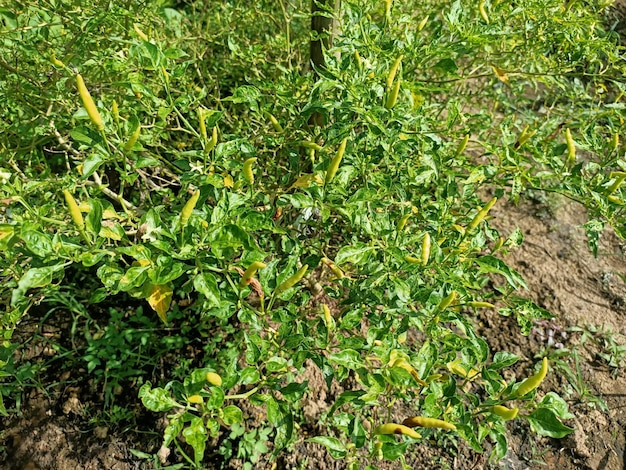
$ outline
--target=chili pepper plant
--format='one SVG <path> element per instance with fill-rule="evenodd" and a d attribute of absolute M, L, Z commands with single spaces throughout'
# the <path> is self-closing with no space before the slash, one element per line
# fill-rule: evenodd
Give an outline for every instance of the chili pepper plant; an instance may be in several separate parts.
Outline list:
<path fill-rule="evenodd" d="M 511 249 L 524 249 L 520 231 L 502 235 L 490 225 L 492 209 L 519 201 L 529 190 L 558 193 L 581 204 L 590 216 L 585 226 L 593 252 L 606 225 L 625 238 L 623 60 L 616 35 L 602 27 L 603 2 L 525 1 L 343 1 L 334 15 L 338 28 L 324 68 L 311 72 L 308 62 L 309 3 L 295 0 L 276 2 L 185 2 L 111 8 L 107 16 L 90 16 L 102 1 L 71 10 L 59 26 L 60 5 L 0 9 L 2 61 L 6 76 L 0 140 L 0 294 L 4 302 L 2 360 L 7 381 L 14 367 L 12 336 L 24 317 L 54 305 L 68 288 L 86 311 L 103 304 L 112 309 L 130 301 L 152 309 L 166 339 L 170 326 L 207 333 L 192 368 L 175 369 L 169 377 L 136 376 L 133 389 L 148 410 L 168 416 L 162 442 L 163 452 L 173 449 L 193 468 L 206 468 L 210 442 L 253 432 L 249 411 L 261 407 L 274 458 L 299 439 L 301 402 L 317 392 L 309 387 L 306 372 L 319 368 L 328 387 L 338 383 L 343 389 L 319 418 L 320 434 L 309 438 L 349 465 L 375 469 L 379 460 L 405 459 L 412 446 L 435 437 L 450 443 L 458 439 L 498 461 L 507 453 L 507 422 L 522 419 L 538 435 L 560 438 L 571 432 L 567 402 L 541 385 L 551 366 L 537 357 L 536 371 L 520 370 L 516 354 L 492 350 L 476 330 L 475 311 L 516 317 L 520 335 L 528 335 L 534 320 L 552 315 L 524 296 L 525 280 L 502 259 Z M 19 70 L 9 64 L 8 57 L 33 57 Z"/>

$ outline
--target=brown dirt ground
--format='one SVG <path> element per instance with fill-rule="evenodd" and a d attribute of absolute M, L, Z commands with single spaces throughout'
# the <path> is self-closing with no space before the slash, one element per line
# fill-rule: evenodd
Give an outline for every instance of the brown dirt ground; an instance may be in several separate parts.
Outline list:
<path fill-rule="evenodd" d="M 515 320 L 499 316 L 495 311 L 486 311 L 477 318 L 479 332 L 490 344 L 492 351 L 505 350 L 521 355 L 519 374 L 528 374 L 535 360 L 534 356 L 547 348 L 550 339 L 578 353 L 581 377 L 590 393 L 581 395 L 559 368 L 554 368 L 541 393 L 556 389 L 566 398 L 576 418 L 567 423 L 577 431 L 562 440 L 532 437 L 527 427 L 514 421 L 509 424 L 510 452 L 498 465 L 490 465 L 486 455 L 475 454 L 461 442 L 457 449 L 445 448 L 436 442 L 426 442 L 412 448 L 406 461 L 413 469 L 432 468 L 467 470 L 488 468 L 514 470 L 537 469 L 548 467 L 561 470 L 620 470 L 626 468 L 626 377 L 623 373 L 624 361 L 610 369 L 599 355 L 607 349 L 600 346 L 602 339 L 610 337 L 622 345 L 626 329 L 626 294 L 624 253 L 626 245 L 608 231 L 602 239 L 598 258 L 594 259 L 587 247 L 581 225 L 586 220 L 584 212 L 574 204 L 553 197 L 541 202 L 526 202 L 517 207 L 503 204 L 493 208 L 491 224 L 504 236 L 519 227 L 526 237 L 522 247 L 509 254 L 508 261 L 526 278 L 529 288 L 528 295 L 539 305 L 556 314 L 556 318 L 538 324 L 529 337 L 520 336 Z M 69 387 L 61 383 L 45 395 L 35 390 L 25 395 L 21 416 L 0 420 L 0 470 L 53 470 L 100 469 L 123 470 L 155 468 L 153 462 L 140 459 L 131 453 L 131 448 L 153 454 L 157 451 L 160 431 L 165 424 L 153 417 L 140 420 L 136 430 L 112 429 L 95 425 L 88 420 L 87 407 L 101 407 L 98 397 L 79 387 Z M 260 469 L 344 469 L 346 463 L 331 459 L 322 446 L 305 442 L 304 438 L 315 435 L 319 417 L 342 390 L 338 387 L 327 390 L 319 370 L 312 366 L 305 374 L 313 391 L 303 405 L 302 440 L 275 462 L 260 461 L 253 467 Z M 588 327 L 613 331 L 611 336 L 596 335 L 597 343 L 591 341 L 581 344 L 582 334 L 572 327 Z M 47 354 L 46 348 L 32 345 L 32 360 Z M 591 395 L 601 398 L 608 405 L 608 412 L 590 399 Z M 232 469 L 242 468 L 243 461 L 233 460 L 226 467 Z M 384 469 L 401 468 L 395 461 L 379 468 Z M 575 370 L 572 353 L 563 358 Z M 250 409 L 246 411 L 259 417 L 259 411 Z"/>

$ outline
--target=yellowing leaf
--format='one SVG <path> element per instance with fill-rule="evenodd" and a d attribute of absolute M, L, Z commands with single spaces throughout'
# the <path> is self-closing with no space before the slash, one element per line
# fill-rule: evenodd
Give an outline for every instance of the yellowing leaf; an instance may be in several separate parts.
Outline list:
<path fill-rule="evenodd" d="M 163 322 L 167 324 L 167 319 L 166 314 L 170 307 L 173 293 L 172 289 L 166 285 L 151 285 L 148 290 L 148 294 L 147 300 L 149 304 L 157 313 Z"/>
<path fill-rule="evenodd" d="M 507 84 L 509 83 L 509 79 L 506 73 L 501 69 L 495 66 L 491 66 L 497 78 L 504 83 Z"/>
<path fill-rule="evenodd" d="M 307 188 L 314 182 L 320 185 L 324 182 L 319 174 L 305 174 L 299 177 L 296 180 L 289 189 L 300 188 Z"/>
<path fill-rule="evenodd" d="M 225 187 L 227 188 L 231 188 L 234 186 L 234 182 L 232 177 L 230 174 L 226 174 L 223 178 L 223 182 Z"/>

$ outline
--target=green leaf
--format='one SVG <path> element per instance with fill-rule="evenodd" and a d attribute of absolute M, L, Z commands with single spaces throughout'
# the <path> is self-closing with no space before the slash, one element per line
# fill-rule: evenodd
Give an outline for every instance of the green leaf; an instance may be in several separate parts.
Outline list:
<path fill-rule="evenodd" d="M 97 153 L 92 153 L 87 157 L 83 163 L 82 172 L 82 178 L 85 179 L 89 178 L 92 174 L 96 172 L 98 169 L 105 161 L 104 157 Z"/>
<path fill-rule="evenodd" d="M 362 366 L 362 360 L 360 354 L 356 351 L 352 349 L 345 349 L 345 350 L 335 353 L 329 355 L 329 362 L 332 364 L 339 365 L 349 369 L 355 370 Z"/>
<path fill-rule="evenodd" d="M 89 202 L 90 209 L 85 219 L 87 231 L 96 236 L 98 236 L 102 226 L 102 218 L 103 210 L 102 205 L 99 201 L 95 199 L 91 199 Z"/>
<path fill-rule="evenodd" d="M 560 422 L 555 413 L 551 409 L 540 407 L 534 411 L 531 415 L 527 416 L 527 420 L 529 421 L 532 430 L 540 435 L 555 438 L 561 438 L 573 432 L 575 430 L 565 425 Z"/>
<path fill-rule="evenodd" d="M 266 368 L 268 372 L 275 372 L 287 369 L 288 363 L 287 359 L 275 356 L 271 358 L 266 362 Z"/>
<path fill-rule="evenodd" d="M 47 234 L 33 230 L 22 230 L 20 235 L 26 246 L 32 253 L 39 257 L 44 258 L 52 254 L 52 241 Z"/>
<path fill-rule="evenodd" d="M 197 466 L 199 466 L 204 456 L 207 438 L 207 431 L 204 425 L 203 419 L 197 416 L 193 416 L 189 425 L 183 429 L 182 434 L 186 441 L 194 450 L 194 460 Z"/>
<path fill-rule="evenodd" d="M 507 367 L 509 367 L 519 361 L 519 356 L 508 352 L 497 352 L 493 358 L 493 362 L 489 365 L 489 369 L 494 370 L 498 370 Z"/>
<path fill-rule="evenodd" d="M 347 450 L 345 446 L 338 439 L 333 437 L 320 436 L 316 436 L 305 440 L 308 442 L 316 443 L 325 446 L 331 456 L 335 459 L 341 459 L 347 457 Z"/>
<path fill-rule="evenodd" d="M 481 273 L 495 273 L 504 276 L 510 286 L 515 289 L 522 287 L 528 289 L 524 279 L 518 272 L 508 266 L 501 260 L 493 256 L 484 256 L 477 259 L 476 262 L 479 265 Z"/>
<path fill-rule="evenodd" d="M 335 259 L 335 263 L 339 265 L 348 262 L 352 263 L 355 265 L 362 265 L 367 263 L 375 250 L 374 247 L 359 242 L 352 245 L 341 248 L 338 252 Z"/>
<path fill-rule="evenodd" d="M 551 410 L 555 413 L 558 418 L 565 419 L 573 419 L 576 417 L 570 412 L 566 401 L 554 392 L 548 392 L 543 398 L 539 404 L 543 407 Z"/>
<path fill-rule="evenodd" d="M 36 268 L 32 268 L 27 271 L 18 282 L 17 288 L 13 290 L 11 301 L 11 305 L 16 305 L 19 301 L 29 289 L 44 287 L 51 283 L 54 275 L 64 269 L 64 264 L 58 264 L 58 265 Z"/>
<path fill-rule="evenodd" d="M 211 305 L 216 307 L 220 305 L 220 292 L 218 288 L 217 280 L 216 276 L 209 272 L 199 272 L 194 278 L 193 283 L 195 290 L 204 296 Z"/>
<path fill-rule="evenodd" d="M 223 414 L 222 419 L 227 426 L 237 423 L 243 423 L 243 414 L 242 410 L 238 407 L 234 405 L 227 405 L 223 410 Z"/>
<path fill-rule="evenodd" d="M 139 391 L 139 397 L 142 401 L 143 405 L 150 410 L 157 412 L 168 411 L 175 407 L 179 407 L 180 406 L 176 400 L 172 399 L 169 392 L 161 388 L 156 388 L 152 389 L 151 383 L 148 382 L 142 386 Z"/>

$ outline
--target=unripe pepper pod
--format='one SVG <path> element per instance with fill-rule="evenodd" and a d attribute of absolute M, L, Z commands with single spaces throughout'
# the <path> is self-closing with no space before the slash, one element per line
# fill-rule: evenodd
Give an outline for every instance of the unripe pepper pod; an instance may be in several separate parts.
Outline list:
<path fill-rule="evenodd" d="M 482 221 L 486 217 L 488 213 L 497 201 L 497 197 L 493 197 L 475 216 L 470 223 L 467 228 L 466 232 L 470 232 L 476 228 Z"/>
<path fill-rule="evenodd" d="M 529 393 L 538 387 L 543 380 L 546 376 L 548 371 L 548 361 L 547 357 L 543 357 L 542 364 L 540 370 L 535 374 L 523 380 L 517 389 L 515 395 L 518 397 L 522 397 Z"/>
<path fill-rule="evenodd" d="M 339 167 L 345 151 L 348 139 L 346 136 L 341 143 L 335 155 L 331 161 L 326 171 L 325 180 L 326 184 L 330 183 L 334 177 Z"/>
<path fill-rule="evenodd" d="M 455 155 L 457 157 L 461 155 L 464 151 L 468 143 L 470 138 L 469 134 L 466 134 L 459 144 L 456 150 Z"/>
<path fill-rule="evenodd" d="M 408 436 L 417 439 L 421 438 L 421 435 L 412 429 L 404 425 L 393 423 L 388 423 L 380 425 L 375 429 L 374 434 L 377 435 L 384 435 L 399 434 Z"/>
<path fill-rule="evenodd" d="M 181 212 L 180 220 L 180 224 L 181 228 L 185 227 L 190 217 L 193 212 L 199 199 L 200 191 L 196 190 L 184 206 Z"/>
<path fill-rule="evenodd" d="M 402 424 L 408 427 L 414 427 L 418 426 L 428 428 L 437 428 L 449 430 L 456 430 L 456 426 L 453 424 L 443 420 L 438 419 L 419 416 L 413 416 L 415 417 L 406 418 Z"/>
<path fill-rule="evenodd" d="M 402 231 L 405 227 L 408 221 L 412 214 L 410 213 L 403 215 L 401 219 L 399 221 L 396 227 L 396 230 L 398 233 Z"/>
<path fill-rule="evenodd" d="M 207 372 L 206 376 L 206 380 L 210 385 L 217 386 L 221 386 L 222 384 L 222 379 L 220 375 L 214 372 Z"/>
<path fill-rule="evenodd" d="M 123 151 L 125 154 L 131 151 L 134 146 L 138 140 L 141 131 L 141 127 L 139 124 L 137 127 L 124 145 L 123 147 Z"/>
<path fill-rule="evenodd" d="M 606 194 L 609 195 L 615 192 L 621 185 L 626 178 L 626 172 L 616 171 L 618 172 L 611 172 L 609 176 L 612 179 L 614 179 L 614 181 L 606 190 Z"/>
<path fill-rule="evenodd" d="M 77 227 L 81 232 L 85 229 L 84 220 L 82 214 L 78 205 L 72 194 L 67 190 L 63 190 L 63 194 L 70 213 L 72 220 Z"/>
<path fill-rule="evenodd" d="M 401 83 L 401 79 L 399 78 L 394 82 L 393 86 L 387 96 L 387 101 L 386 99 L 385 105 L 386 109 L 392 109 L 395 105 L 397 101 L 399 94 Z"/>
<path fill-rule="evenodd" d="M 456 299 L 457 295 L 456 291 L 452 291 L 450 294 L 443 299 L 442 300 L 437 307 L 437 311 L 440 312 L 444 310 L 450 306 Z"/>
<path fill-rule="evenodd" d="M 308 265 L 305 264 L 292 276 L 279 285 L 275 290 L 275 295 L 278 295 L 292 287 L 296 285 L 304 276 L 308 269 Z"/>
<path fill-rule="evenodd" d="M 78 92 L 84 107 L 90 119 L 98 131 L 102 131 L 104 129 L 104 125 L 101 117 L 98 111 L 93 99 L 90 94 L 87 88 L 81 75 L 76 73 L 76 77 Z"/>
<path fill-rule="evenodd" d="M 401 64 L 403 57 L 401 54 L 394 62 L 392 66 L 386 79 L 386 84 L 387 90 L 388 92 L 391 88 L 393 84 L 398 70 Z"/>
<path fill-rule="evenodd" d="M 417 27 L 417 31 L 420 32 L 421 32 L 426 25 L 429 19 L 429 15 L 426 16 L 426 17 L 421 20 Z"/>
<path fill-rule="evenodd" d="M 511 409 L 501 405 L 497 405 L 492 407 L 488 408 L 488 411 L 506 420 L 511 420 L 515 418 L 518 414 L 520 408 L 516 407 Z"/>
<path fill-rule="evenodd" d="M 262 269 L 266 267 L 266 264 L 262 262 L 252 262 L 246 270 L 243 275 L 239 283 L 239 287 L 242 288 L 246 287 L 250 282 L 253 277 L 259 269 Z"/>
<path fill-rule="evenodd" d="M 253 157 L 244 161 L 243 166 L 243 173 L 244 177 L 246 180 L 250 185 L 254 184 L 254 175 L 252 170 L 252 166 L 257 160 L 257 158 Z"/>

